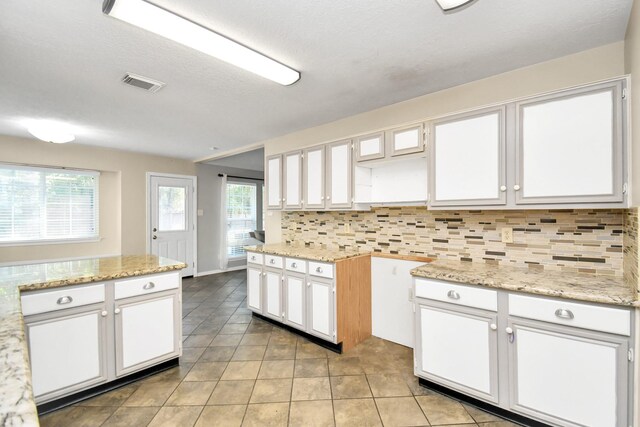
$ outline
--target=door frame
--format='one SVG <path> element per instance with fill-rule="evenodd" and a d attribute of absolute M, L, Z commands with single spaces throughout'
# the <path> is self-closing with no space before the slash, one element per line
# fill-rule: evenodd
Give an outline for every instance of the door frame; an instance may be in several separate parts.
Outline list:
<path fill-rule="evenodd" d="M 170 178 L 191 179 L 193 191 L 192 198 L 192 206 L 193 240 L 193 277 L 198 277 L 197 234 L 198 227 L 197 222 L 197 197 L 198 193 L 197 184 L 197 176 L 189 175 L 174 174 L 155 172 L 146 172 L 146 201 L 145 205 L 146 211 L 145 232 L 146 252 L 151 254 L 151 242 L 152 238 L 151 227 L 151 181 L 152 177 L 163 177 Z"/>

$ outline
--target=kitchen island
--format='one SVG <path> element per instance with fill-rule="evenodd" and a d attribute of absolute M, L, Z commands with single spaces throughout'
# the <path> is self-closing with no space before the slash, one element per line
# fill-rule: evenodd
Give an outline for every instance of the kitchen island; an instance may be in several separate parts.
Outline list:
<path fill-rule="evenodd" d="M 37 426 L 38 420 L 29 353 L 29 318 L 35 319 L 32 336 L 39 336 L 35 328 L 48 325 L 43 316 L 55 311 L 60 314 L 68 312 L 77 313 L 84 300 L 89 299 L 87 307 L 98 308 L 96 319 L 104 330 L 113 331 L 113 324 L 119 323 L 121 332 L 122 322 L 113 320 L 126 306 L 117 303 L 140 298 L 137 287 L 158 295 L 175 295 L 172 308 L 177 324 L 173 325 L 174 335 L 180 336 L 180 311 L 179 297 L 181 286 L 178 270 L 186 267 L 183 263 L 150 255 L 132 255 L 5 267 L 0 268 L 0 424 L 4 426 L 24 425 Z M 120 376 L 116 374 L 117 368 L 106 351 L 110 344 L 100 338 L 100 354 L 107 356 L 100 363 L 100 379 L 91 384 L 106 383 Z M 77 297 L 51 295 L 56 297 L 53 303 L 47 300 L 47 295 L 63 290 L 76 292 Z M 66 394 L 63 388 L 49 393 L 52 399 Z M 44 378 L 42 390 L 48 390 L 51 380 Z M 164 279 L 156 283 L 147 280 L 150 276 Z M 79 388 L 69 387 L 72 393 L 80 390 L 84 384 L 79 384 Z M 84 290 L 91 283 L 91 293 Z M 130 372 L 125 369 L 121 371 L 125 375 Z M 179 355 L 179 346 L 175 353 Z"/>

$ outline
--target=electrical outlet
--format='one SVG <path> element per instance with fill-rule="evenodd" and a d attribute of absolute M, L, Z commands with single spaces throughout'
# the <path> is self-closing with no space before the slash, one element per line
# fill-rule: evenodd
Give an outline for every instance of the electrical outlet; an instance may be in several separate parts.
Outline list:
<path fill-rule="evenodd" d="M 509 227 L 506 227 L 501 229 L 501 239 L 503 243 L 513 243 L 513 229 Z"/>
<path fill-rule="evenodd" d="M 344 233 L 348 234 L 351 233 L 351 226 L 350 222 L 346 222 L 344 225 Z"/>

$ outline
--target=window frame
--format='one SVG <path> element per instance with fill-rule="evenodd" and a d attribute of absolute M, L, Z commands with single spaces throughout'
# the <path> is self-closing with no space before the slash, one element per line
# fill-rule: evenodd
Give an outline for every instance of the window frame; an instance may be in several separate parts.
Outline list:
<path fill-rule="evenodd" d="M 256 206 L 255 220 L 256 228 L 258 225 L 258 191 L 260 191 L 260 187 L 264 187 L 263 183 L 259 183 L 254 180 L 249 179 L 237 178 L 228 178 L 227 183 L 227 192 L 226 190 L 227 201 L 226 199 L 227 211 L 229 208 L 229 194 L 228 187 L 230 184 L 243 185 L 250 185 L 255 187 L 255 208 Z M 230 246 L 228 236 L 227 239 L 227 257 L 229 261 L 236 261 L 242 259 L 246 257 L 246 252 L 238 255 L 229 255 L 229 250 Z M 229 220 L 228 215 L 226 220 Z"/>
<path fill-rule="evenodd" d="M 28 165 L 5 163 L 0 163 L 0 169 L 16 170 L 35 171 L 43 173 L 50 173 L 91 176 L 95 178 L 94 199 L 94 223 L 95 233 L 93 236 L 70 238 L 62 238 L 58 237 L 50 239 L 28 239 L 22 240 L 0 241 L 0 247 L 37 246 L 66 244 L 83 243 L 92 243 L 101 241 L 100 232 L 100 203 L 99 199 L 100 187 L 100 171 L 61 167 L 45 167 Z"/>

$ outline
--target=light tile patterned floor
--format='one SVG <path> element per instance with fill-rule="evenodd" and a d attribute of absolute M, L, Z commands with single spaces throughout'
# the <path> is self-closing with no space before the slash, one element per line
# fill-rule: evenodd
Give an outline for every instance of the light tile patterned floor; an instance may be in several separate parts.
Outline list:
<path fill-rule="evenodd" d="M 371 338 L 346 354 L 338 355 L 271 324 L 253 318 L 245 307 L 246 287 L 246 271 L 228 273 L 183 280 L 184 353 L 181 362 L 181 366 L 42 417 L 41 426 L 73 427 L 78 426 L 258 426 L 402 426 L 457 425 L 495 427 L 508 427 L 514 425 L 482 411 L 421 387 L 412 373 L 412 350 L 377 338 Z"/>

